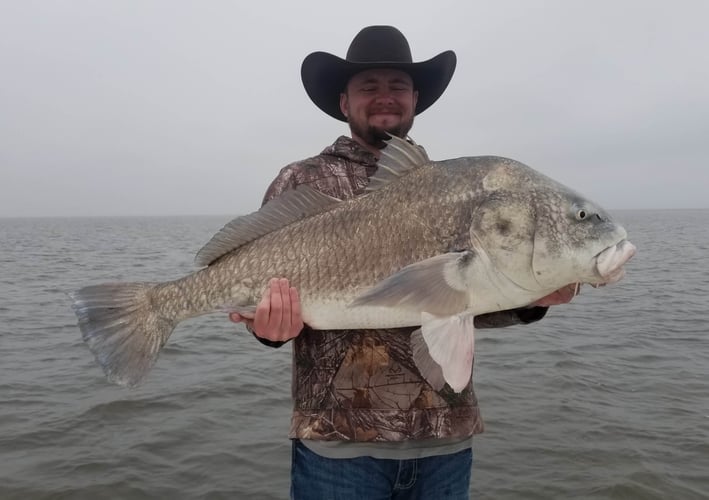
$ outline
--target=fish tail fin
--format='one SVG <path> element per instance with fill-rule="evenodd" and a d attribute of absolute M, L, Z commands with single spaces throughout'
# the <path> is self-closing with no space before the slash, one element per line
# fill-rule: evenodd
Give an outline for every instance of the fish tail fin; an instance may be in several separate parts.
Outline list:
<path fill-rule="evenodd" d="M 73 302 L 72 307 L 78 318 L 78 324 L 84 340 L 107 376 L 108 380 L 119 385 L 131 387 L 140 384 L 157 360 L 159 352 L 167 340 L 177 323 L 176 318 L 165 318 L 155 307 L 152 298 L 156 283 L 112 283 L 85 287 L 69 294 Z"/>

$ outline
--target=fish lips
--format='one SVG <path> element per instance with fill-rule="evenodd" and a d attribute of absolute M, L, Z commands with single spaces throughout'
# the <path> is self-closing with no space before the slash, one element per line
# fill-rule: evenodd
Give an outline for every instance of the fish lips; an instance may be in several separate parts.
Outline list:
<path fill-rule="evenodd" d="M 626 239 L 623 239 L 616 244 L 608 247 L 595 256 L 596 270 L 601 279 L 595 286 L 598 286 L 615 283 L 621 280 L 625 276 L 624 264 L 634 256 L 636 252 L 636 247 Z"/>

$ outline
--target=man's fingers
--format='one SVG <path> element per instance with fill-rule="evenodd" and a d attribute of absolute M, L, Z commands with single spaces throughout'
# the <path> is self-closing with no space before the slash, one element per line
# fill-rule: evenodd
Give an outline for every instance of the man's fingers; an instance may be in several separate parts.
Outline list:
<path fill-rule="evenodd" d="M 547 307 L 549 306 L 562 304 L 570 302 L 575 296 L 579 294 L 581 285 L 578 283 L 572 283 L 538 300 L 534 305 Z"/>
<path fill-rule="evenodd" d="M 281 334 L 288 335 L 291 328 L 291 300 L 289 283 L 287 279 L 279 279 L 279 292 L 281 299 L 281 321 L 279 324 Z"/>
<path fill-rule="evenodd" d="M 299 295 L 297 289 L 294 287 L 290 287 L 289 292 L 290 296 L 291 308 L 291 328 L 290 335 L 294 336 L 301 331 L 304 325 L 303 324 L 301 313 L 301 307 Z"/>
<path fill-rule="evenodd" d="M 232 322 L 245 324 L 247 327 L 252 328 L 254 323 L 253 318 L 234 312 L 229 313 L 229 318 Z"/>
<path fill-rule="evenodd" d="M 229 312 L 229 318 L 230 320 L 236 323 L 244 322 L 253 321 L 255 314 L 255 309 L 254 312 L 245 312 L 243 311 L 239 313 L 235 312 Z"/>
<path fill-rule="evenodd" d="M 270 282 L 270 316 L 268 323 L 269 328 L 278 331 L 283 319 L 283 299 L 280 287 L 280 280 L 276 279 L 272 279 Z"/>
<path fill-rule="evenodd" d="M 284 278 L 273 278 L 269 282 L 260 301 L 256 306 L 253 321 L 241 314 L 234 312 L 230 313 L 229 319 L 235 322 L 246 322 L 259 337 L 274 341 L 283 341 L 288 340 L 298 335 L 304 326 L 302 321 L 299 295 L 295 287 L 291 287 L 288 280 Z"/>
<path fill-rule="evenodd" d="M 253 329 L 258 333 L 266 330 L 269 326 L 271 311 L 271 286 L 266 287 L 261 300 L 257 305 L 254 317 Z"/>

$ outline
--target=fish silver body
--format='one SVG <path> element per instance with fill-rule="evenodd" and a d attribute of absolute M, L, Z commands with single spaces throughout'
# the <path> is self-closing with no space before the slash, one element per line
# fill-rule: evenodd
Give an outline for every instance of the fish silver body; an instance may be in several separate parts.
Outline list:
<path fill-rule="evenodd" d="M 435 388 L 447 383 L 460 392 L 469 382 L 474 346 L 473 319 L 476 315 L 526 306 L 570 283 L 606 284 L 622 278 L 622 265 L 636 252 L 625 231 L 602 209 L 580 195 L 517 161 L 498 157 L 469 157 L 433 162 L 418 147 L 393 137 L 384 150 L 368 194 L 341 202 L 309 188 L 290 190 L 252 214 L 231 221 L 198 253 L 196 263 L 203 268 L 178 280 L 161 283 L 106 284 L 86 287 L 72 294 L 83 337 L 110 379 L 122 385 L 136 385 L 146 376 L 175 325 L 186 318 L 217 311 L 253 312 L 271 277 L 286 277 L 300 292 L 303 321 L 314 329 L 390 328 L 421 325 L 411 341 L 417 366 Z"/>

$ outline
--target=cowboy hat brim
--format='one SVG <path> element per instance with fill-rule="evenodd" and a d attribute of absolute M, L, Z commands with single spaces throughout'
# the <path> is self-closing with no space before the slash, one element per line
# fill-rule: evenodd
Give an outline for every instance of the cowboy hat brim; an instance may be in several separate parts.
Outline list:
<path fill-rule="evenodd" d="M 454 51 L 446 51 L 428 60 L 420 62 L 351 62 L 325 52 L 315 52 L 308 55 L 304 60 L 301 67 L 301 78 L 307 94 L 317 107 L 329 115 L 341 121 L 348 121 L 340 109 L 340 96 L 352 76 L 357 73 L 369 69 L 381 68 L 402 70 L 410 75 L 413 81 L 414 89 L 419 92 L 415 112 L 416 116 L 429 107 L 440 97 L 447 87 L 455 70 L 457 60 Z"/>

